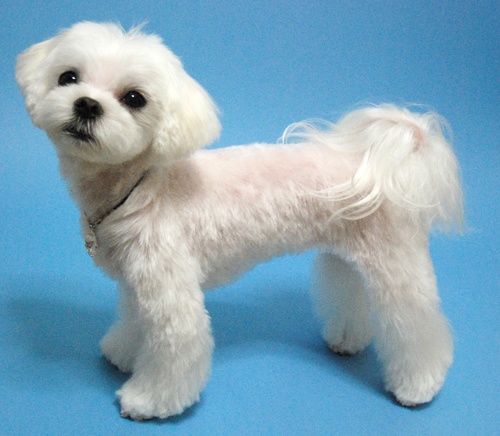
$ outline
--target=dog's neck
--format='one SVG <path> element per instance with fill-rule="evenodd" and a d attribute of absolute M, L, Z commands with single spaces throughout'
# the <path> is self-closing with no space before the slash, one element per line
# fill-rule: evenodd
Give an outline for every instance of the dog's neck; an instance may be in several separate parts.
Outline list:
<path fill-rule="evenodd" d="M 152 159 L 145 153 L 130 161 L 116 165 L 98 164 L 84 161 L 70 156 L 60 156 L 61 173 L 69 183 L 70 191 L 84 214 L 90 222 L 95 222 L 110 212 L 128 196 L 144 175 L 153 166 Z"/>

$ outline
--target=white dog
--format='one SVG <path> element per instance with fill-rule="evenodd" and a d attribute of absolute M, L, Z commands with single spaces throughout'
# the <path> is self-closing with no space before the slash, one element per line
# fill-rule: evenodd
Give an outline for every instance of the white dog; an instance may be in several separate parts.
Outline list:
<path fill-rule="evenodd" d="M 101 341 L 102 351 L 109 361 L 132 376 L 118 392 L 122 416 L 138 420 L 176 415 L 197 401 L 210 372 L 213 341 L 202 289 L 217 287 L 272 256 L 320 248 L 315 289 L 316 308 L 324 323 L 323 337 L 334 352 L 348 355 L 363 350 L 374 337 L 385 372 L 386 387 L 402 405 L 412 406 L 431 401 L 442 386 L 454 349 L 447 321 L 442 314 L 428 246 L 431 227 L 449 228 L 462 222 L 462 198 L 456 159 L 441 130 L 439 117 L 433 114 L 417 114 L 389 105 L 358 110 L 322 130 L 305 123 L 291 127 L 284 136 L 301 139 L 290 145 L 256 145 L 194 152 L 218 137 L 220 129 L 216 108 L 207 93 L 184 71 L 181 62 L 155 37 L 136 30 L 126 33 L 116 25 L 85 22 L 30 48 L 19 56 L 16 73 L 34 124 L 45 131 L 57 147 L 61 170 L 81 211 L 87 248 L 97 264 L 120 283 L 122 299 L 120 318 Z"/>

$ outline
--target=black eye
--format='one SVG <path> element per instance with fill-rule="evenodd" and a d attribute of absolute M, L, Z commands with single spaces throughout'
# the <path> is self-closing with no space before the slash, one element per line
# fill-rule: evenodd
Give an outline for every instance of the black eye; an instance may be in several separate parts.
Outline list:
<path fill-rule="evenodd" d="M 65 86 L 78 83 L 78 74 L 74 71 L 69 70 L 63 73 L 59 76 L 58 83 L 61 86 Z"/>
<path fill-rule="evenodd" d="M 146 104 L 146 100 L 144 96 L 140 93 L 137 91 L 133 90 L 128 92 L 119 100 L 123 103 L 123 104 L 131 108 L 135 109 L 139 109 L 145 106 Z"/>

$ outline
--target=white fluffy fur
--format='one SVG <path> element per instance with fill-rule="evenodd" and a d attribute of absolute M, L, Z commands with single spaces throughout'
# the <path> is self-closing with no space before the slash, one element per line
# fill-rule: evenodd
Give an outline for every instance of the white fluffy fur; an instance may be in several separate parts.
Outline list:
<path fill-rule="evenodd" d="M 206 92 L 185 73 L 179 60 L 157 38 L 134 31 L 127 33 L 112 24 L 80 23 L 47 41 L 31 47 L 19 56 L 16 74 L 34 123 L 46 131 L 57 147 L 62 172 L 84 216 L 99 218 L 125 197 L 142 174 L 147 174 L 125 203 L 97 226 L 98 245 L 95 262 L 120 283 L 122 299 L 120 318 L 100 343 L 107 360 L 133 375 L 118 392 L 122 415 L 133 419 L 162 418 L 178 414 L 198 400 L 210 370 L 213 342 L 202 290 L 228 282 L 256 264 L 273 256 L 319 248 L 314 293 L 318 315 L 324 320 L 324 338 L 334 352 L 351 354 L 363 350 L 373 337 L 385 371 L 386 386 L 404 406 L 430 402 L 442 385 L 454 351 L 447 322 L 441 312 L 434 272 L 428 250 L 430 229 L 437 223 L 446 228 L 462 222 L 462 204 L 457 162 L 443 135 L 438 115 L 418 114 L 389 105 L 357 110 L 321 131 L 306 123 L 292 126 L 285 137 L 301 137 L 297 144 L 257 145 L 193 152 L 218 137 L 220 127 L 215 107 Z M 80 97 L 90 97 L 101 104 L 105 113 L 91 124 L 93 141 L 78 140 L 61 130 L 74 117 L 73 102 Z M 139 90 L 148 99 L 144 108 L 132 111 L 119 102 L 121 96 L 130 89 Z M 79 83 L 58 87 L 58 76 L 66 70 L 78 71 Z"/>

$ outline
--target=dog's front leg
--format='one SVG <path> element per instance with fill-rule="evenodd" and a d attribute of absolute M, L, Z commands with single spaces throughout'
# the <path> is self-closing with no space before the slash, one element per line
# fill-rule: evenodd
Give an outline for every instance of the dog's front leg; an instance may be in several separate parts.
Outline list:
<path fill-rule="evenodd" d="M 116 394 L 120 400 L 122 416 L 138 420 L 157 418 L 164 418 L 181 413 L 187 408 L 199 400 L 199 396 L 206 383 L 210 369 L 213 341 L 211 334 L 209 317 L 205 309 L 203 295 L 196 279 L 184 270 L 178 274 L 167 272 L 163 274 L 151 273 L 139 273 L 133 280 L 132 288 L 136 299 L 137 315 L 142 331 L 142 340 L 134 364 L 132 376 Z"/>
<path fill-rule="evenodd" d="M 132 372 L 139 347 L 142 343 L 142 330 L 138 316 L 137 303 L 133 290 L 124 283 L 120 284 L 121 296 L 121 301 L 118 316 L 118 320 L 113 324 L 100 342 L 101 350 L 106 359 L 114 365 L 121 371 L 127 373 Z"/>

